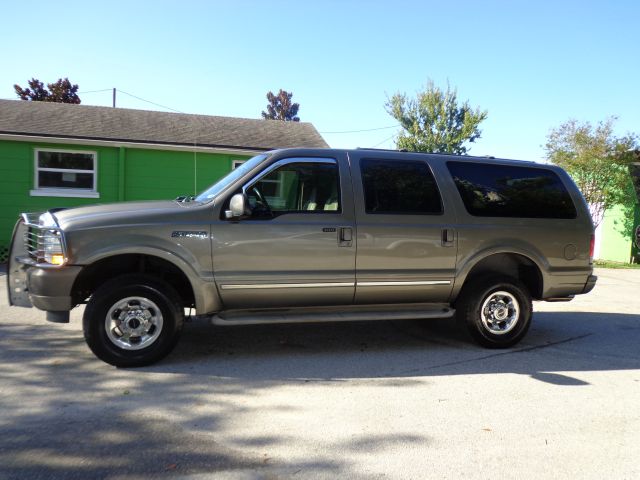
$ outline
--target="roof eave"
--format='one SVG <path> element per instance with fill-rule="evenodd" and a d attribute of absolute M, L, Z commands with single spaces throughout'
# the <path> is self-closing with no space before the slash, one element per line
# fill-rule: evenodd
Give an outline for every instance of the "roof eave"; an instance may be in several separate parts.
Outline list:
<path fill-rule="evenodd" d="M 15 141 L 32 141 L 45 143 L 116 147 L 123 147 L 147 149 L 172 150 L 183 151 L 204 151 L 212 153 L 225 153 L 253 155 L 262 152 L 276 149 L 277 147 L 272 148 L 222 145 L 213 145 L 193 143 L 177 143 L 152 141 L 144 141 L 125 139 L 116 139 L 46 134 L 40 134 L 0 131 L 0 140 Z"/>

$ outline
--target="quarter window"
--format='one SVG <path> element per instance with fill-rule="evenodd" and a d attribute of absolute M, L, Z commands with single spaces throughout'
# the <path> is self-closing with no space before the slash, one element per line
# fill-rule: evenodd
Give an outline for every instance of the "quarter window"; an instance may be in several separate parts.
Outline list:
<path fill-rule="evenodd" d="M 96 152 L 82 151 L 70 151 L 39 149 L 35 151 L 35 173 L 34 190 L 30 193 L 35 196 L 41 195 L 52 196 L 75 196 L 98 197 L 96 189 L 97 181 L 96 169 L 97 157 Z"/>
<path fill-rule="evenodd" d="M 435 179 L 428 165 L 422 161 L 402 161 L 396 160 L 362 159 L 360 163 L 365 199 L 365 210 L 367 214 L 404 214 L 425 215 L 442 214 L 443 207 L 440 195 Z"/>
<path fill-rule="evenodd" d="M 576 218 L 576 210 L 569 193 L 555 172 L 547 169 L 493 164 L 485 164 L 466 162 L 448 162 L 447 165 L 467 210 L 471 215 L 485 217 L 555 218 L 562 219 Z"/>

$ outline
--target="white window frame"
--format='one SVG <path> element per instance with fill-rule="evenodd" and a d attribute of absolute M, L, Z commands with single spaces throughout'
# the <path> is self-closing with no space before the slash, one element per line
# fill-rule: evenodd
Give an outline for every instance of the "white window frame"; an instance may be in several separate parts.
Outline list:
<path fill-rule="evenodd" d="M 82 150 L 76 150 L 49 148 L 36 148 L 34 151 L 34 189 L 30 191 L 30 196 L 66 197 L 89 198 L 99 198 L 100 196 L 97 190 L 97 182 L 98 178 L 97 165 L 97 157 L 98 155 L 96 151 Z M 69 188 L 62 188 L 40 187 L 39 182 L 39 171 L 50 172 L 77 173 L 91 173 L 93 176 L 93 186 L 91 189 Z M 49 168 L 39 167 L 39 152 L 48 152 L 92 155 L 93 161 L 93 166 L 92 170 L 71 169 Z"/>
<path fill-rule="evenodd" d="M 234 170 L 242 164 L 246 162 L 246 160 L 232 160 L 232 170 Z"/>

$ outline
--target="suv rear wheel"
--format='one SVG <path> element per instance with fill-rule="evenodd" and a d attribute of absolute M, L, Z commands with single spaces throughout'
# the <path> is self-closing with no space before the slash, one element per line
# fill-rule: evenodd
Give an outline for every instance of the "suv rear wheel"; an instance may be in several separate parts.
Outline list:
<path fill-rule="evenodd" d="M 507 348 L 519 342 L 527 332 L 531 323 L 532 309 L 531 296 L 526 286 L 516 279 L 510 277 L 489 275 L 476 278 L 464 286 L 459 298 L 456 303 L 456 313 L 460 321 L 464 324 L 471 335 L 480 345 L 490 348 Z"/>
<path fill-rule="evenodd" d="M 144 275 L 125 275 L 110 280 L 95 291 L 86 307 L 83 318 L 84 336 L 89 347 L 98 358 L 116 367 L 138 367 L 151 364 L 166 356 L 175 346 L 184 321 L 184 315 L 180 298 L 173 288 L 166 283 Z"/>

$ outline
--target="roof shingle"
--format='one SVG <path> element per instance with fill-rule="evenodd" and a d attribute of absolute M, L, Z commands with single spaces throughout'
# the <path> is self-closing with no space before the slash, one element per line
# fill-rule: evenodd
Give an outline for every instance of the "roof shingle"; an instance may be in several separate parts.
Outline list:
<path fill-rule="evenodd" d="M 312 124 L 304 122 L 289 122 L 151 111 L 70 104 L 8 100 L 0 100 L 0 134 L 24 135 L 122 142 L 145 143 L 253 150 L 267 150 L 294 147 L 324 148 L 329 146 Z"/>

